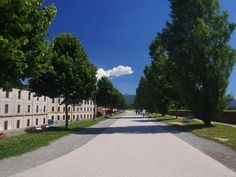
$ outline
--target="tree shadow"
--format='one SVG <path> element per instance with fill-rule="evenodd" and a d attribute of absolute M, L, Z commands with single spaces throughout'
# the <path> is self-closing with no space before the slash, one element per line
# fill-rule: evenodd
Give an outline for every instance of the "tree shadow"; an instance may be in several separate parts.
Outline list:
<path fill-rule="evenodd" d="M 85 135 L 104 134 L 152 134 L 171 133 L 176 134 L 184 132 L 188 132 L 194 129 L 198 129 L 205 128 L 205 126 L 200 125 L 196 125 L 189 127 L 188 126 L 184 127 L 176 125 L 150 125 L 146 126 L 134 126 L 116 127 L 110 127 L 92 128 L 86 128 L 82 130 L 73 133 L 76 134 Z"/>
<path fill-rule="evenodd" d="M 46 131 L 52 131 L 57 132 L 62 131 L 66 131 L 70 132 L 74 134 L 83 135 L 107 134 L 154 134 L 167 133 L 171 133 L 176 134 L 184 132 L 190 132 L 193 130 L 206 128 L 205 124 L 184 125 L 170 124 L 162 123 L 162 121 L 158 119 L 135 119 L 131 117 L 124 117 L 120 118 L 114 118 L 117 119 L 134 119 L 133 122 L 144 122 L 142 123 L 149 122 L 153 122 L 154 124 L 155 125 L 150 125 L 144 126 L 146 125 L 134 126 L 114 127 L 98 127 L 100 128 L 93 127 L 89 127 L 85 128 L 81 127 L 70 128 L 66 129 L 65 127 L 49 127 L 51 128 Z M 158 122 L 161 122 L 161 125 L 157 125 Z M 169 120 L 173 120 L 173 118 L 170 118 Z M 168 119 L 164 119 L 167 120 L 168 120 Z"/>

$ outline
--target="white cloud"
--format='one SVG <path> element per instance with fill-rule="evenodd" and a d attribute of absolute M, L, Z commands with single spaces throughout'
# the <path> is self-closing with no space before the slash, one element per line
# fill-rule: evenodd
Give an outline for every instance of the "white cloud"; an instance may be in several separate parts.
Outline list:
<path fill-rule="evenodd" d="M 126 75 L 133 74 L 133 71 L 131 67 L 127 66 L 120 65 L 120 66 L 115 67 L 110 70 L 104 70 L 103 68 L 99 68 L 97 71 L 97 75 L 96 75 L 98 79 L 99 79 L 104 76 L 107 77 L 119 77 L 123 75 Z"/>
<path fill-rule="evenodd" d="M 99 79 L 103 77 L 103 76 L 107 77 L 111 76 L 102 68 L 99 68 L 97 71 L 96 77 Z"/>

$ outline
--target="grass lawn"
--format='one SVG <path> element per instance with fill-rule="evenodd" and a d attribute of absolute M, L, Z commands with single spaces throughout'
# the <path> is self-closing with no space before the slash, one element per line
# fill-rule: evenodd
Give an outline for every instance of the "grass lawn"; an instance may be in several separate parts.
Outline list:
<path fill-rule="evenodd" d="M 236 109 L 226 109 L 228 110 L 224 110 L 224 112 L 236 112 Z"/>
<path fill-rule="evenodd" d="M 182 118 L 176 118 L 168 115 L 163 117 L 161 115 L 157 114 L 151 114 L 150 117 L 156 118 L 160 121 L 162 121 L 182 128 L 187 131 L 189 131 L 198 136 L 218 142 L 230 147 L 235 150 L 236 150 L 236 128 L 231 126 L 224 125 L 218 124 L 213 124 L 213 127 L 205 127 L 205 125 L 201 122 L 200 122 L 193 120 L 186 120 Z"/>
<path fill-rule="evenodd" d="M 0 141 L 0 159 L 3 159 L 8 157 L 20 155 L 27 152 L 32 151 L 38 148 L 43 146 L 47 146 L 49 144 L 53 141 L 71 133 L 80 130 L 78 129 L 89 127 L 100 122 L 107 119 L 106 118 L 102 117 L 101 117 L 95 119 L 95 121 L 91 120 L 81 120 L 77 122 L 74 122 L 70 124 L 68 130 L 63 127 L 53 127 L 48 130 L 43 132 L 33 133 L 27 133 L 20 135 L 11 137 L 1 140 Z"/>

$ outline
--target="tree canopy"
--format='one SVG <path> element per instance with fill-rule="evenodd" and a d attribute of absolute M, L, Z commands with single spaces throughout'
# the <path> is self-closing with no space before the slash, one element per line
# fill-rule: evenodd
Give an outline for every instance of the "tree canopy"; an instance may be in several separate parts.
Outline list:
<path fill-rule="evenodd" d="M 81 100 L 92 99 L 94 93 L 96 88 L 96 67 L 89 62 L 87 55 L 84 50 L 79 40 L 72 34 L 68 34 L 64 33 L 56 36 L 53 41 L 52 46 L 50 50 L 52 54 L 49 59 L 50 61 L 47 72 L 41 70 L 35 71 L 34 76 L 30 81 L 30 85 L 31 89 L 39 95 L 46 95 L 50 97 L 63 97 L 64 99 L 63 103 L 67 104 L 66 105 L 66 111 L 68 104 L 78 104 Z M 66 127 L 68 123 L 66 120 Z"/>
<path fill-rule="evenodd" d="M 43 0 L 2 0 L 0 3 L 0 88 L 3 88 L 5 90 L 9 90 L 14 87 L 18 87 L 22 85 L 22 81 L 27 78 L 31 77 L 33 71 L 35 67 L 40 67 L 39 64 L 44 63 L 45 51 L 47 51 L 47 43 L 45 40 L 45 36 L 47 35 L 49 27 L 56 14 L 56 9 L 54 5 L 45 8 Z"/>
<path fill-rule="evenodd" d="M 97 85 L 97 91 L 96 95 L 97 105 L 100 106 L 111 109 L 116 108 L 120 109 L 125 108 L 125 101 L 123 96 L 118 89 L 114 88 L 112 82 L 105 76 L 98 80 Z"/>
<path fill-rule="evenodd" d="M 167 23 L 162 32 L 158 33 L 150 47 L 150 55 L 153 61 L 151 65 L 145 69 L 146 90 L 150 89 L 148 85 L 152 87 L 151 98 L 156 98 L 152 102 L 154 106 L 169 104 L 169 97 L 175 105 L 183 105 L 192 110 L 195 116 L 203 120 L 206 125 L 209 126 L 212 118 L 219 115 L 227 104 L 226 89 L 228 85 L 228 80 L 235 62 L 235 50 L 228 45 L 232 33 L 236 27 L 235 23 L 229 22 L 227 11 L 221 13 L 218 0 L 207 1 L 205 0 L 191 0 L 184 2 L 181 0 L 170 0 L 171 14 L 170 12 L 171 21 Z M 144 86 L 141 84 L 137 90 L 137 96 Z"/>

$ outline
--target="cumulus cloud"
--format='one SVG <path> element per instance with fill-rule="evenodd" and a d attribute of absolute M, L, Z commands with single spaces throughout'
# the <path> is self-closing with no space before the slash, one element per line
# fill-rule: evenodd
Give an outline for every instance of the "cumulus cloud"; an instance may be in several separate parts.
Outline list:
<path fill-rule="evenodd" d="M 99 68 L 97 71 L 97 75 L 96 75 L 98 79 L 99 79 L 104 76 L 107 77 L 119 77 L 123 75 L 126 75 L 133 74 L 133 71 L 131 67 L 127 66 L 120 65 L 120 66 L 115 67 L 109 70 L 104 70 L 103 68 Z"/>

